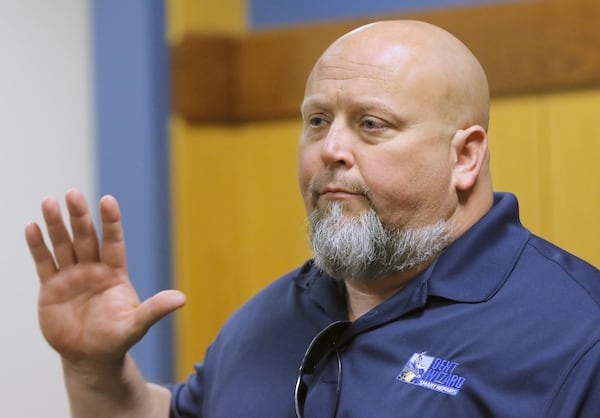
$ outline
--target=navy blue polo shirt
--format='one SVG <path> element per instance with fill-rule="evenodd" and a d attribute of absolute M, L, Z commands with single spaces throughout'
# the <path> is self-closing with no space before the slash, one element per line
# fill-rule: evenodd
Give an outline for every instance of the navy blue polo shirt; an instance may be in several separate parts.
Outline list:
<path fill-rule="evenodd" d="M 600 271 L 529 232 L 520 225 L 517 200 L 513 195 L 496 193 L 493 208 L 480 221 L 450 245 L 434 263 L 399 292 L 351 324 L 339 340 L 342 369 L 341 388 L 337 417 L 416 417 L 599 417 L 600 413 Z M 344 284 L 319 272 L 311 262 L 277 280 L 244 305 L 227 322 L 188 382 L 173 386 L 171 417 L 237 418 L 294 418 L 294 386 L 300 362 L 311 340 L 331 322 L 347 318 Z M 308 389 L 305 407 L 305 418 L 329 418 L 333 415 L 338 369 L 336 357 L 330 354 L 320 362 L 315 373 L 306 379 Z"/>

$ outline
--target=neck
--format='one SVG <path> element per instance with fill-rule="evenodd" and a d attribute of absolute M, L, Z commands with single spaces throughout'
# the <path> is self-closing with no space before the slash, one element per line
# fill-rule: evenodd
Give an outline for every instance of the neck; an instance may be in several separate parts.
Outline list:
<path fill-rule="evenodd" d="M 402 289 L 411 280 L 427 267 L 432 261 L 428 261 L 406 272 L 401 272 L 391 276 L 370 280 L 345 280 L 347 292 L 347 301 L 348 319 L 355 320 L 379 305 Z"/>

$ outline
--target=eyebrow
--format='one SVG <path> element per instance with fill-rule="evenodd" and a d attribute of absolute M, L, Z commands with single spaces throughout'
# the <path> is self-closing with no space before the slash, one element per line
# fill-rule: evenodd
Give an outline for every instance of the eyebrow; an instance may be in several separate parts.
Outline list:
<path fill-rule="evenodd" d="M 397 113 L 393 108 L 381 101 L 377 100 L 369 99 L 369 100 L 357 102 L 353 104 L 363 112 L 368 112 L 373 110 L 382 111 L 385 113 L 392 115 Z"/>
<path fill-rule="evenodd" d="M 319 98 L 311 97 L 307 98 L 304 98 L 300 105 L 300 110 L 303 114 L 304 109 L 309 106 L 319 108 L 326 108 L 325 101 Z"/>

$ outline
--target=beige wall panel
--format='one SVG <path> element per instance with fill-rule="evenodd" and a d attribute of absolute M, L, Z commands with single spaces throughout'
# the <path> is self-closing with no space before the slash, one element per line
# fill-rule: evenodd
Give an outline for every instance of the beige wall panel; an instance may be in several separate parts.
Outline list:
<path fill-rule="evenodd" d="M 534 95 L 514 98 L 506 98 L 493 100 L 491 106 L 491 122 L 489 132 L 492 172 L 495 191 L 510 191 L 517 195 L 520 203 L 522 222 L 529 228 L 539 234 L 547 236 L 549 231 L 549 217 L 544 210 L 544 203 L 547 199 L 547 192 L 540 185 L 544 183 L 544 179 L 546 168 L 544 154 L 539 151 L 538 104 L 538 100 Z"/>
<path fill-rule="evenodd" d="M 178 288 L 186 293 L 189 303 L 176 315 L 178 377 L 183 379 L 191 370 L 191 365 L 199 361 L 227 317 L 253 295 L 277 277 L 301 264 L 309 256 L 305 236 L 305 215 L 296 181 L 296 151 L 300 122 L 295 121 L 245 125 L 236 127 L 190 127 L 179 120 L 172 120 L 174 247 L 174 270 Z"/>
<path fill-rule="evenodd" d="M 297 142 L 301 127 L 301 121 L 284 121 L 278 122 L 246 124 L 243 129 L 244 156 L 240 170 L 242 174 L 244 211 L 242 220 L 243 236 L 246 240 L 240 251 L 248 277 L 243 280 L 242 300 L 248 298 L 275 278 L 295 267 L 310 255 L 307 247 L 305 212 L 297 182 Z"/>
<path fill-rule="evenodd" d="M 240 243 L 244 241 L 244 178 L 238 166 L 243 165 L 244 153 L 242 129 L 238 126 L 228 126 L 193 128 L 174 117 L 171 126 L 170 143 L 171 147 L 173 274 L 176 287 L 186 293 L 187 303 L 175 316 L 175 358 L 177 379 L 184 379 L 192 370 L 192 365 L 202 359 L 205 350 L 212 341 L 224 321 L 241 302 L 244 287 L 236 279 L 243 276 L 244 266 L 238 262 Z M 167 0 L 168 39 L 172 46 L 190 33 L 219 34 L 241 34 L 246 28 L 246 0 L 222 0 L 215 2 L 191 0 Z"/>
<path fill-rule="evenodd" d="M 600 267 L 600 126 L 599 121 L 600 99 L 600 90 L 547 95 L 540 105 L 540 116 L 542 123 L 541 142 L 549 151 L 551 194 L 551 203 L 547 209 L 551 214 L 553 225 L 553 238 L 555 242 Z"/>
<path fill-rule="evenodd" d="M 211 1 L 189 0 L 167 0 L 168 38 L 171 43 L 179 41 L 187 34 L 192 33 L 230 34 L 241 33 L 245 30 L 246 24 L 246 4 L 245 0 L 227 0 Z"/>
<path fill-rule="evenodd" d="M 492 152 L 492 171 L 495 182 L 495 189 L 513 191 L 520 200 L 523 223 L 533 231 L 596 265 L 600 265 L 600 245 L 597 237 L 600 233 L 600 187 L 596 185 L 600 177 L 600 126 L 597 122 L 597 112 L 600 107 L 600 90 L 534 95 L 497 99 L 492 102 L 492 124 L 490 130 L 490 145 Z"/>
<path fill-rule="evenodd" d="M 182 124 L 175 122 L 172 129 L 173 181 L 172 189 L 173 215 L 173 266 L 176 286 L 186 294 L 187 304 L 176 315 L 175 327 L 177 336 L 176 355 L 178 377 L 182 378 L 191 371 L 191 366 L 202 358 L 205 349 L 212 340 L 225 319 L 237 305 L 238 297 L 235 278 L 241 275 L 242 267 L 237 261 L 242 231 L 240 215 L 240 197 L 242 193 L 242 185 L 237 167 L 241 158 L 242 149 L 235 128 L 210 128 L 189 130 Z"/>

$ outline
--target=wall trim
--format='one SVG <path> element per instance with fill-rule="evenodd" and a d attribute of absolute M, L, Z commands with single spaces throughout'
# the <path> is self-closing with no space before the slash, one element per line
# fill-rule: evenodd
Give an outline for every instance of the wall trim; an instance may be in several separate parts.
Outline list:
<path fill-rule="evenodd" d="M 190 34 L 171 47 L 172 111 L 192 124 L 235 123 L 298 117 L 306 78 L 315 61 L 324 49 L 336 38 L 355 27 L 377 19 L 360 19 L 251 32 L 243 35 L 229 36 Z M 464 41 L 480 60 L 488 76 L 492 97 L 600 87 L 600 26 L 592 22 L 600 22 L 600 3 L 596 0 L 539 0 L 491 4 L 396 15 L 386 15 L 384 19 L 403 18 L 424 20 L 445 28 Z"/>

